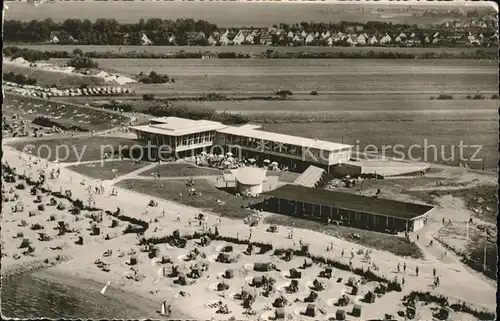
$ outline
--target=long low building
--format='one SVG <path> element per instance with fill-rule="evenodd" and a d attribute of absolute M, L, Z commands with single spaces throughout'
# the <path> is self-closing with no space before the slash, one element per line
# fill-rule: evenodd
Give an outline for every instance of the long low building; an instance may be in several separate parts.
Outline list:
<path fill-rule="evenodd" d="M 420 230 L 424 225 L 425 219 L 435 207 L 431 206 L 365 196 L 353 194 L 288 184 L 271 191 L 262 194 L 263 202 L 262 207 L 264 211 L 292 216 L 309 217 L 326 221 L 330 219 L 343 225 L 383 232 L 410 232 Z"/>
<path fill-rule="evenodd" d="M 292 171 L 301 172 L 305 171 L 311 164 L 322 168 L 329 172 L 333 171 L 335 167 L 350 160 L 353 146 L 315 139 L 307 138 L 264 131 L 257 125 L 227 126 L 217 122 L 202 120 L 191 120 L 174 117 L 152 119 L 149 125 L 137 126 L 133 128 L 137 134 L 138 139 L 151 146 L 156 150 L 153 155 L 169 153 L 175 158 L 196 155 L 205 150 L 209 150 L 216 154 L 231 152 L 236 157 L 243 159 L 249 159 L 253 158 L 259 161 L 268 160 L 286 166 Z"/>

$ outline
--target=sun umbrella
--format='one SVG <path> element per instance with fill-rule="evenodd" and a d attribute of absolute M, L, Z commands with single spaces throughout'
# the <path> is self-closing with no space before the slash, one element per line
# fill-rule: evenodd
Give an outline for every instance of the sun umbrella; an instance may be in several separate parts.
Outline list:
<path fill-rule="evenodd" d="M 252 162 L 256 162 L 257 161 L 253 158 L 249 159 L 248 160 L 248 161 L 254 163 Z"/>
<path fill-rule="evenodd" d="M 227 155 L 226 156 L 232 157 L 233 155 L 233 153 L 229 152 L 225 154 Z"/>
<path fill-rule="evenodd" d="M 202 155 L 207 155 L 207 152 L 206 151 L 202 151 L 201 154 Z"/>
<path fill-rule="evenodd" d="M 276 166 L 279 164 L 276 162 L 272 162 L 271 165 Z"/>
<path fill-rule="evenodd" d="M 225 165 L 229 165 L 232 163 L 228 161 L 226 161 L 222 163 Z"/>
<path fill-rule="evenodd" d="M 266 159 L 262 162 L 266 163 L 270 163 L 270 160 Z"/>

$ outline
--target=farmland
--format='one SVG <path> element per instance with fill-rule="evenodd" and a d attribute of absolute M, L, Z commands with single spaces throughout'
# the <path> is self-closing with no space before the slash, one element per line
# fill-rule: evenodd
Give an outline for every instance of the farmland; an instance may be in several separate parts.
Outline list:
<path fill-rule="evenodd" d="M 359 60 L 336 59 L 264 60 L 211 60 L 189 59 L 178 60 L 132 59 L 96 59 L 101 67 L 127 74 L 148 73 L 153 70 L 158 73 L 165 74 L 175 78 L 175 84 L 150 85 L 138 84 L 133 87 L 139 93 L 150 93 L 158 94 L 163 92 L 190 93 L 210 92 L 231 93 L 271 93 L 278 88 L 291 90 L 295 92 L 309 93 L 313 90 L 324 93 L 339 92 L 397 92 L 401 93 L 422 92 L 462 92 L 473 93 L 475 90 L 497 92 L 497 69 L 495 61 L 473 60 L 374 60 L 367 59 Z M 359 76 L 363 76 L 363 82 L 359 81 Z"/>
<path fill-rule="evenodd" d="M 125 45 L 121 46 L 117 45 L 64 45 L 42 44 L 15 44 L 16 47 L 44 51 L 64 51 L 71 52 L 77 48 L 85 52 L 96 52 L 100 53 L 109 52 L 124 54 L 128 52 L 159 54 L 178 53 L 182 51 L 191 53 L 206 52 L 220 53 L 221 52 L 233 52 L 247 54 L 260 54 L 268 50 L 272 50 L 287 53 L 295 53 L 306 52 L 319 53 L 328 52 L 351 53 L 367 53 L 371 51 L 378 52 L 391 52 L 407 54 L 440 53 L 458 54 L 462 52 L 469 54 L 475 53 L 478 49 L 485 52 L 496 52 L 496 48 L 488 48 L 466 47 L 467 48 L 441 47 L 411 48 L 405 47 L 374 47 L 370 46 L 360 47 L 335 47 L 313 46 L 283 47 L 279 47 L 260 45 L 248 45 L 216 46 L 139 46 Z"/>

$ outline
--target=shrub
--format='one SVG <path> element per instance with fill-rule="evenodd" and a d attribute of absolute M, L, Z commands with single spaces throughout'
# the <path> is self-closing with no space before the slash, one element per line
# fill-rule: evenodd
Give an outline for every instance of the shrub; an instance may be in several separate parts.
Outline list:
<path fill-rule="evenodd" d="M 153 101 L 154 99 L 154 95 L 152 94 L 143 94 L 143 100 L 146 101 Z"/>
<path fill-rule="evenodd" d="M 481 100 L 486 98 L 484 95 L 480 94 L 476 94 L 471 98 L 474 100 Z"/>
<path fill-rule="evenodd" d="M 139 82 L 146 84 L 157 84 L 166 83 L 170 82 L 170 79 L 168 75 L 163 75 L 155 73 L 157 72 L 151 71 L 149 75 L 144 77 L 139 78 Z"/>
<path fill-rule="evenodd" d="M 92 68 L 98 68 L 98 63 L 93 61 L 92 59 L 88 57 L 76 56 L 69 60 L 67 63 L 68 66 L 71 66 L 77 69 Z"/>
<path fill-rule="evenodd" d="M 452 100 L 455 98 L 451 95 L 447 94 L 441 94 L 435 99 L 440 100 Z"/>
<path fill-rule="evenodd" d="M 84 54 L 82 50 L 78 48 L 77 48 L 73 50 L 72 55 L 75 56 L 81 57 L 85 55 Z"/>
<path fill-rule="evenodd" d="M 294 95 L 293 94 L 290 90 L 277 90 L 275 94 L 280 97 L 285 98 L 290 95 Z"/>
<path fill-rule="evenodd" d="M 499 95 L 497 94 L 493 94 L 490 98 L 490 99 L 495 100 L 495 99 L 499 99 Z"/>
<path fill-rule="evenodd" d="M 314 91 L 311 91 L 310 95 L 318 95 L 318 92 L 316 90 L 312 90 Z"/>
<path fill-rule="evenodd" d="M 8 72 L 3 75 L 3 80 L 16 83 L 18 84 L 29 85 L 36 85 L 37 81 L 35 78 L 33 78 L 26 76 L 25 75 L 12 72 Z"/>

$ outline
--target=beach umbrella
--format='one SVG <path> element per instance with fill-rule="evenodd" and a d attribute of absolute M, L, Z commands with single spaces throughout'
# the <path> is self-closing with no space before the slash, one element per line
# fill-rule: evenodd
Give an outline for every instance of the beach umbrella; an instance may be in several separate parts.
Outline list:
<path fill-rule="evenodd" d="M 270 163 L 270 160 L 268 159 L 266 159 L 262 162 L 266 163 Z"/>
<path fill-rule="evenodd" d="M 206 151 L 202 151 L 201 154 L 202 155 L 207 155 L 207 152 Z"/>
<path fill-rule="evenodd" d="M 271 165 L 276 166 L 278 166 L 278 162 L 275 162 L 275 161 L 271 163 Z"/>
<path fill-rule="evenodd" d="M 233 155 L 233 153 L 229 152 L 225 154 L 227 155 L 226 156 L 232 157 Z"/>
<path fill-rule="evenodd" d="M 229 165 L 232 163 L 228 161 L 226 161 L 222 163 L 225 165 Z"/>
<path fill-rule="evenodd" d="M 252 163 L 256 162 L 257 161 L 253 158 L 251 158 L 247 160 Z"/>

